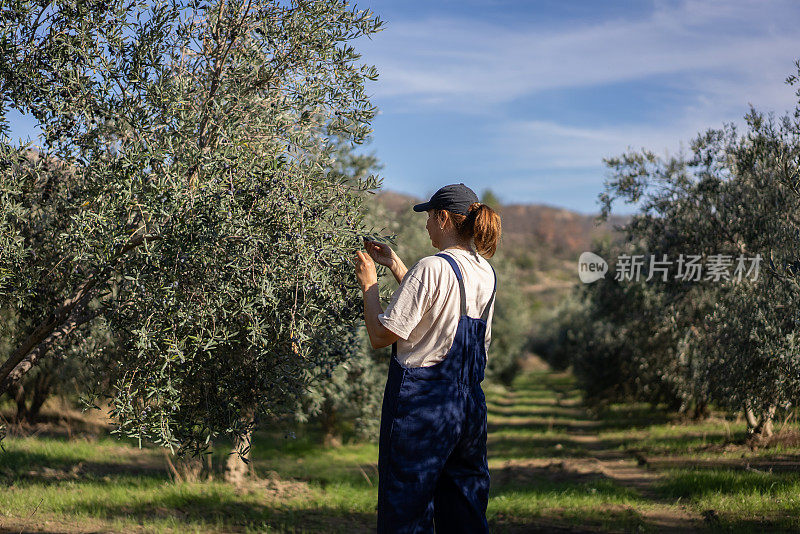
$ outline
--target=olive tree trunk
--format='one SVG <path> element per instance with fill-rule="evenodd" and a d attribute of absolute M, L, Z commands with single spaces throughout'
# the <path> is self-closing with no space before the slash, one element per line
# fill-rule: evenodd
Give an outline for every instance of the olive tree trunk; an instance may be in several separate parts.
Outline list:
<path fill-rule="evenodd" d="M 248 424 L 248 431 L 242 436 L 235 436 L 233 442 L 232 449 L 225 464 L 224 477 L 224 481 L 238 486 L 245 481 L 250 469 L 250 449 L 252 433 L 252 425 L 254 418 L 254 411 L 250 409 L 245 412 L 245 419 Z"/>
<path fill-rule="evenodd" d="M 324 404 L 321 412 L 321 416 L 320 420 L 323 432 L 323 443 L 325 447 L 339 447 L 342 443 L 341 437 L 339 431 L 338 416 L 335 404 L 331 399 L 327 399 Z"/>
<path fill-rule="evenodd" d="M 745 409 L 745 417 L 747 424 L 747 434 L 752 439 L 760 440 L 768 438 L 773 435 L 773 421 L 776 409 L 776 405 L 772 405 L 758 417 L 752 407 L 748 402 Z"/>

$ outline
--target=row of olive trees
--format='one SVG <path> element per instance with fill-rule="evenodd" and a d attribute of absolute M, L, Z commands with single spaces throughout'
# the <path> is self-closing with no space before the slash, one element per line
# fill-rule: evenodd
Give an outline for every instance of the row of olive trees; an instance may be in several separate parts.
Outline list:
<path fill-rule="evenodd" d="M 36 153 L 2 135 L 0 152 L 0 310 L 20 317 L 5 341 L 8 348 L 0 362 L 0 394 L 10 391 L 34 367 L 55 357 L 89 356 L 88 402 L 103 396 L 112 406 L 118 434 L 149 440 L 182 451 L 203 451 L 216 435 L 235 435 L 244 443 L 256 417 L 292 412 L 320 369 L 329 369 L 346 358 L 344 352 L 318 349 L 337 345 L 360 319 L 360 300 L 349 257 L 367 228 L 362 207 L 366 193 L 379 185 L 375 176 L 348 177 L 335 170 L 340 143 L 362 143 L 376 111 L 367 98 L 364 83 L 377 77 L 373 67 L 362 65 L 350 41 L 379 31 L 382 23 L 372 13 L 350 7 L 345 0 L 252 2 L 245 0 L 139 2 L 135 0 L 93 2 L 17 0 L 3 4 L 0 16 L 0 125 L 7 134 L 6 110 L 11 107 L 35 118 L 44 133 L 43 146 Z M 85 334 L 100 320 L 114 340 L 114 351 L 73 351 L 65 349 L 92 337 Z"/>
<path fill-rule="evenodd" d="M 622 229 L 628 238 L 622 247 L 597 246 L 597 254 L 609 261 L 609 271 L 604 279 L 582 286 L 554 318 L 548 356 L 553 361 L 573 366 L 589 401 L 600 402 L 634 399 L 658 403 L 701 417 L 711 405 L 745 413 L 749 431 L 760 436 L 770 435 L 773 417 L 796 406 L 800 398 L 800 359 L 797 337 L 800 333 L 797 246 L 800 234 L 800 103 L 794 115 L 776 119 L 753 110 L 745 117 L 746 126 L 741 132 L 732 125 L 703 133 L 694 140 L 688 155 L 662 159 L 645 150 L 606 160 L 612 174 L 601 197 L 604 218 L 615 200 L 639 203 L 639 210 Z M 729 278 L 703 272 L 699 280 L 679 276 L 676 263 L 681 254 L 702 256 L 701 265 L 708 265 L 715 254 L 730 257 Z M 647 259 L 640 281 L 617 279 L 621 255 L 641 254 Z M 650 255 L 674 262 L 665 281 L 661 272 L 646 282 Z M 756 256 L 763 258 L 758 270 L 733 277 L 740 256 L 749 271 Z"/>
<path fill-rule="evenodd" d="M 298 398 L 294 419 L 302 423 L 318 425 L 322 432 L 323 444 L 330 446 L 339 445 L 347 433 L 359 439 L 377 439 L 380 410 L 387 369 L 388 357 L 385 350 L 375 350 L 371 348 L 362 320 L 359 326 L 354 326 L 335 339 L 317 346 L 316 350 L 330 353 L 326 360 L 332 363 L 314 369 L 313 378 L 302 396 Z M 375 155 L 361 153 L 343 144 L 338 151 L 334 172 L 353 180 L 361 180 L 379 171 L 382 167 Z M 381 239 L 381 234 L 374 231 L 383 227 L 387 218 L 384 210 L 373 201 L 374 196 L 370 195 L 364 200 L 364 236 Z M 389 289 L 383 285 L 380 292 L 386 296 Z M 385 274 L 389 271 L 379 265 L 379 272 Z"/>
<path fill-rule="evenodd" d="M 114 340 L 101 317 L 82 328 L 79 336 L 73 336 L 64 343 L 52 349 L 52 354 L 42 361 L 23 377 L 9 388 L 8 395 L 17 407 L 12 419 L 17 424 L 23 423 L 34 424 L 39 422 L 43 406 L 50 397 L 56 395 L 72 398 L 84 393 L 83 385 L 95 378 L 99 361 L 109 365 L 113 360 Z M 25 327 L 23 318 L 15 309 L 7 308 L 0 311 L 0 354 L 6 355 L 10 352 L 10 344 L 15 337 L 18 329 Z M 93 362 L 95 368 L 88 363 Z"/>
<path fill-rule="evenodd" d="M 434 252 L 419 218 L 403 223 L 362 210 L 369 191 L 378 187 L 375 158 L 353 155 L 352 144 L 364 141 L 374 110 L 365 96 L 364 83 L 376 76 L 373 68 L 357 64 L 359 56 L 348 42 L 381 29 L 380 20 L 341 1 L 252 3 L 243 1 L 142 3 L 131 0 L 115 0 L 98 4 L 20 0 L 4 5 L 0 22 L 1 131 L 8 132 L 5 111 L 10 107 L 34 117 L 46 136 L 39 151 L 3 138 L 0 180 L 0 310 L 7 318 L 0 333 L 0 391 L 16 398 L 20 417 L 34 417 L 47 393 L 81 383 L 90 403 L 102 397 L 113 405 L 119 433 L 179 448 L 201 450 L 218 434 L 238 435 L 243 445 L 257 415 L 294 414 L 301 419 L 318 418 L 333 441 L 341 419 L 354 419 L 360 433 L 374 434 L 385 371 L 385 357 L 365 347 L 363 332 L 355 329 L 361 308 L 348 259 L 361 237 L 390 219 L 408 261 Z M 501 291 L 511 279 L 500 252 L 495 261 L 500 276 L 490 374 L 509 381 L 516 371 L 527 324 L 524 304 L 517 293 Z"/>
<path fill-rule="evenodd" d="M 388 356 L 368 348 L 368 340 L 362 328 L 352 326 L 335 339 L 316 344 L 314 349 L 325 364 L 309 370 L 310 377 L 291 412 L 291 418 L 322 427 L 325 444 L 340 444 L 344 432 L 368 439 L 376 434 Z M 87 393 L 83 385 L 92 381 L 105 383 L 100 389 L 107 387 L 108 366 L 113 365 L 120 356 L 114 352 L 116 343 L 103 317 L 99 317 L 53 350 L 51 354 L 11 387 L 9 394 L 17 405 L 16 422 L 36 423 L 45 399 L 54 394 L 73 396 Z M 331 175 L 352 181 L 365 180 L 381 168 L 374 156 L 360 154 L 348 143 L 337 140 L 339 144 Z M 20 320 L 19 310 L 5 309 L 0 327 L 0 354 L 7 354 L 18 329 L 24 327 Z M 385 214 L 379 215 L 368 209 L 364 227 L 379 228 L 387 219 Z M 194 470 L 211 468 L 207 462 L 177 466 Z M 244 465 L 230 458 L 231 467 L 245 469 Z"/>

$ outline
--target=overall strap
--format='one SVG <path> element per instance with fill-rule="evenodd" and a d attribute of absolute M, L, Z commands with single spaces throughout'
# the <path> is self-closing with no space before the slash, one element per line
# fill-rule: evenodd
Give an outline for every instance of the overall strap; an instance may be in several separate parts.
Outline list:
<path fill-rule="evenodd" d="M 493 301 L 495 297 L 497 282 L 497 277 L 496 272 L 492 266 L 490 265 L 492 269 L 494 276 L 495 281 L 494 282 L 494 286 L 492 294 L 480 318 L 484 321 L 488 320 L 489 311 L 492 305 Z"/>
<path fill-rule="evenodd" d="M 466 294 L 462 275 L 460 270 L 456 262 L 449 254 L 439 253 L 435 255 L 443 258 L 449 262 L 455 272 L 459 284 L 460 290 L 460 306 L 461 308 L 460 315 L 466 315 Z"/>

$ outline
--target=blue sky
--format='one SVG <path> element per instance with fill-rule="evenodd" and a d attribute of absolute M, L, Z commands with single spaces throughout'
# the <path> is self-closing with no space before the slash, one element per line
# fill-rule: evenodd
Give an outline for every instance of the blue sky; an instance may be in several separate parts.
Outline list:
<path fill-rule="evenodd" d="M 367 63 L 377 65 L 381 78 L 367 87 L 380 112 L 374 123 L 373 141 L 365 150 L 374 151 L 385 167 L 380 174 L 384 188 L 426 198 L 444 184 L 464 182 L 480 194 L 489 187 L 504 203 L 542 203 L 593 214 L 606 174 L 601 158 L 617 155 L 629 148 L 647 148 L 662 154 L 679 152 L 699 131 L 728 122 L 740 122 L 750 102 L 762 111 L 784 112 L 793 109 L 798 98 L 784 82 L 800 55 L 800 0 L 642 0 L 630 1 L 608 0 L 358 0 L 357 7 L 371 9 L 387 23 L 384 31 L 355 43 Z M 12 114 L 12 135 L 36 137 L 32 123 Z M 616 213 L 629 213 L 633 207 L 617 206 Z"/>
<path fill-rule="evenodd" d="M 386 22 L 386 29 L 369 40 L 356 42 L 366 62 L 377 65 L 382 77 L 370 87 L 373 102 L 381 109 L 370 146 L 385 166 L 381 173 L 384 188 L 426 198 L 440 186 L 462 181 L 479 193 L 489 187 L 505 203 L 539 203 L 561 206 L 584 213 L 596 213 L 606 171 L 601 158 L 617 155 L 629 148 L 647 148 L 661 154 L 678 153 L 700 130 L 740 121 L 751 103 L 762 111 L 786 112 L 796 105 L 794 91 L 783 82 L 800 56 L 800 3 L 794 0 L 610 1 L 363 0 L 357 6 L 371 9 Z M 633 207 L 618 206 L 616 213 L 629 213 Z"/>

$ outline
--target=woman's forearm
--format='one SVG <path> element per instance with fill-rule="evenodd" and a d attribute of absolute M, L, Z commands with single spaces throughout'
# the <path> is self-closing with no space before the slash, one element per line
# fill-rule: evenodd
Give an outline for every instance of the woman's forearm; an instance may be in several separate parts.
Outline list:
<path fill-rule="evenodd" d="M 401 283 L 404 277 L 408 270 L 400 258 L 395 255 L 393 259 L 393 264 L 391 268 L 391 271 L 398 283 Z"/>
<path fill-rule="evenodd" d="M 363 292 L 364 312 L 365 324 L 372 347 L 376 349 L 388 346 L 396 340 L 397 336 L 383 326 L 377 316 L 383 312 L 379 299 L 378 284 L 373 284 L 366 288 L 362 288 Z"/>

